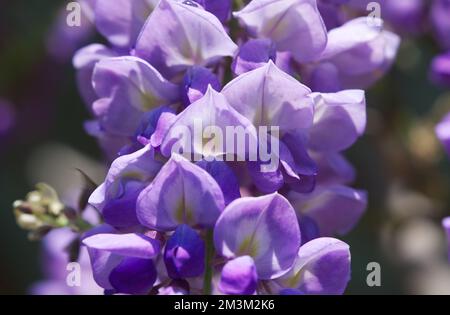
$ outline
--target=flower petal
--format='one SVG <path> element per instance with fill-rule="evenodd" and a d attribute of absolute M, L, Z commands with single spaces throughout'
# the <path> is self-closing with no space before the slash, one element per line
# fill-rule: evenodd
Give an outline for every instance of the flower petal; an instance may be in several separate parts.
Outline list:
<path fill-rule="evenodd" d="M 207 68 L 198 66 L 194 66 L 189 68 L 184 78 L 182 96 L 184 105 L 187 106 L 203 97 L 207 90 L 209 85 L 216 91 L 220 91 L 221 85 L 218 78 L 212 71 Z"/>
<path fill-rule="evenodd" d="M 297 259 L 292 269 L 285 275 L 277 280 L 282 286 L 297 289 L 305 294 L 319 294 L 338 295 L 343 294 L 350 278 L 350 255 L 349 246 L 345 243 L 339 240 L 331 238 L 317 238 L 303 245 L 299 250 Z"/>
<path fill-rule="evenodd" d="M 196 2 L 202 5 L 207 11 L 212 13 L 213 14 L 223 23 L 227 22 L 230 18 L 232 5 L 232 0 L 193 0 Z"/>
<path fill-rule="evenodd" d="M 367 88 L 384 75 L 389 69 L 395 59 L 400 43 L 400 39 L 396 34 L 383 30 L 381 26 L 375 25 L 378 23 L 367 23 L 367 17 L 362 17 L 350 21 L 340 27 L 334 29 L 329 32 L 329 41 L 327 47 L 318 60 L 322 62 L 330 62 L 336 67 L 341 85 L 343 89 L 356 88 Z"/>
<path fill-rule="evenodd" d="M 257 281 L 258 279 L 255 264 L 253 260 L 250 256 L 243 256 L 234 259 L 230 261 L 225 264 L 222 270 L 220 282 L 218 286 L 219 290 L 224 294 L 237 295 L 251 295 L 255 293 L 257 286 Z"/>
<path fill-rule="evenodd" d="M 305 62 L 314 60 L 318 54 L 322 52 L 326 45 L 327 41 L 327 32 L 324 23 L 318 10 L 316 0 L 287 0 L 283 1 L 273 0 L 253 0 L 239 12 L 235 12 L 234 16 L 244 23 L 251 35 L 262 38 L 268 38 L 275 42 L 277 46 L 277 50 L 291 52 L 294 58 L 300 62 Z"/>
<path fill-rule="evenodd" d="M 315 107 L 314 124 L 309 133 L 309 148 L 316 151 L 341 151 L 346 149 L 352 145 L 358 137 L 362 135 L 365 130 L 366 124 L 366 110 L 365 93 L 361 90 L 346 90 L 336 93 L 314 93 L 311 95 L 315 100 Z"/>
<path fill-rule="evenodd" d="M 177 86 L 169 82 L 160 75 L 158 71 L 145 61 L 136 57 L 126 56 L 127 57 L 106 58 L 99 61 L 95 67 L 92 80 L 94 88 L 99 98 L 93 105 L 94 112 L 101 122 L 103 127 L 109 131 L 116 134 L 132 136 L 139 125 L 144 112 L 148 111 L 162 105 L 166 105 L 174 102 L 179 99 L 179 91 Z"/>
<path fill-rule="evenodd" d="M 241 46 L 239 51 L 233 62 L 232 67 L 233 71 L 236 75 L 240 75 L 265 65 L 269 60 L 276 61 L 277 54 L 275 45 L 271 40 L 267 39 L 251 39 Z"/>
<path fill-rule="evenodd" d="M 150 180 L 154 178 L 162 166 L 162 162 L 155 159 L 154 154 L 154 148 L 147 146 L 131 154 L 122 156 L 116 159 L 112 164 L 104 182 L 93 192 L 89 199 L 89 203 L 100 211 L 104 216 L 105 221 L 110 224 L 117 227 L 126 227 L 138 224 L 136 213 L 136 199 L 139 193 Z"/>
<path fill-rule="evenodd" d="M 138 38 L 135 51 L 136 55 L 148 61 L 169 78 L 190 66 L 199 65 L 205 66 L 225 56 L 233 56 L 237 47 L 229 37 L 218 19 L 212 14 L 206 11 L 192 1 L 188 5 L 181 1 L 167 0 L 161 0 L 145 24 Z"/>
<path fill-rule="evenodd" d="M 220 187 L 223 193 L 225 202 L 225 206 L 237 199 L 241 197 L 239 183 L 237 178 L 233 170 L 229 167 L 227 163 L 223 161 L 213 161 L 209 162 L 205 160 L 201 160 L 195 164 L 207 171 L 215 180 Z"/>
<path fill-rule="evenodd" d="M 138 218 L 141 224 L 150 228 L 162 231 L 167 231 L 174 230 L 180 224 L 187 224 L 191 226 L 212 227 L 215 223 L 217 219 L 224 207 L 224 198 L 221 190 L 219 186 L 216 182 L 206 171 L 178 155 L 173 155 L 150 185 L 142 191 L 137 200 L 137 212 Z"/>
<path fill-rule="evenodd" d="M 120 234 L 104 233 L 102 234 L 98 234 L 88 237 L 83 240 L 83 244 L 87 246 L 90 249 L 105 251 L 117 255 L 148 259 L 155 257 L 160 251 L 160 242 L 142 234 L 133 233 L 127 234 Z"/>
<path fill-rule="evenodd" d="M 248 119 L 257 127 L 262 126 L 270 127 L 275 126 L 279 127 L 281 133 L 296 130 L 300 128 L 307 128 L 311 126 L 313 117 L 313 105 L 312 101 L 307 95 L 311 93 L 310 89 L 303 85 L 292 77 L 282 71 L 270 60 L 265 66 L 259 68 L 241 75 L 225 86 L 222 92 L 224 94 L 231 106 Z"/>
<path fill-rule="evenodd" d="M 436 127 L 435 131 L 438 138 L 441 142 L 449 155 L 450 153 L 450 114 L 449 112 L 444 118 Z"/>
<path fill-rule="evenodd" d="M 448 245 L 448 249 L 449 261 L 450 259 L 450 217 L 446 217 L 442 222 L 443 227 L 444 227 L 447 239 Z"/>
<path fill-rule="evenodd" d="M 291 193 L 289 199 L 292 203 L 297 211 L 302 215 L 307 215 L 317 223 L 321 236 L 331 236 L 336 233 L 345 234 L 349 232 L 358 221 L 364 212 L 367 205 L 367 196 L 366 192 L 353 189 L 345 186 L 334 185 L 332 186 L 318 186 L 311 194 L 305 194 Z"/>
<path fill-rule="evenodd" d="M 158 2 L 158 0 L 117 0 L 113 1 L 107 0 L 96 0 L 95 13 L 95 23 L 98 31 L 107 38 L 110 43 L 118 48 L 129 49 L 133 47 L 141 29 L 144 24 L 146 19 Z"/>
<path fill-rule="evenodd" d="M 250 154 L 254 153 L 255 146 L 239 146 L 241 137 L 241 134 L 248 143 L 257 144 L 257 135 L 256 130 L 249 120 L 240 114 L 232 107 L 228 103 L 225 97 L 210 86 L 205 94 L 201 99 L 187 107 L 177 118 L 168 131 L 161 145 L 161 153 L 165 156 L 169 156 L 173 153 L 183 154 L 183 156 L 195 155 L 193 158 L 200 160 L 204 157 L 214 157 L 221 156 L 228 153 L 238 155 L 239 158 L 243 159 Z M 211 132 L 211 136 L 207 137 L 206 132 L 209 128 Z M 232 132 L 230 135 L 227 130 Z"/>
<path fill-rule="evenodd" d="M 259 279 L 272 279 L 278 277 L 290 268 L 294 260 L 300 245 L 300 232 L 295 213 L 292 207 L 286 199 L 277 193 L 255 198 L 249 197 L 236 200 L 225 209 L 216 224 L 214 232 L 214 241 L 217 252 L 225 257 L 232 258 L 248 255 L 254 259 Z"/>
<path fill-rule="evenodd" d="M 167 242 L 164 254 L 164 260 L 169 276 L 174 279 L 180 279 L 199 276 L 203 274 L 205 267 L 205 248 L 204 241 L 199 236 L 195 230 L 184 224 L 179 226 L 178 226 L 174 233 Z"/>
<path fill-rule="evenodd" d="M 151 259 L 144 259 L 132 257 L 126 257 L 112 270 L 109 279 L 110 282 L 117 293 L 134 294 L 148 294 L 152 288 L 157 278 L 157 272 L 153 262 Z"/>

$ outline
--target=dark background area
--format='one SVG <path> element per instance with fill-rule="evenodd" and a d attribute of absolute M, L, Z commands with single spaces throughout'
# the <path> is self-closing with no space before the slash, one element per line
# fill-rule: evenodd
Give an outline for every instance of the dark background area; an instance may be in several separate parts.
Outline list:
<path fill-rule="evenodd" d="M 369 207 L 361 222 L 350 234 L 342 238 L 351 245 L 352 257 L 352 277 L 347 294 L 400 294 L 422 292 L 420 288 L 414 287 L 414 276 L 442 265 L 446 258 L 443 232 L 439 229 L 440 219 L 446 215 L 450 215 L 450 165 L 442 149 L 433 134 L 433 126 L 450 107 L 450 97 L 445 97 L 446 92 L 433 86 L 427 79 L 428 66 L 432 57 L 438 51 L 431 39 L 420 38 L 404 42 L 400 54 L 399 61 L 389 75 L 368 91 L 368 106 L 369 124 L 367 134 L 348 152 L 348 156 L 357 170 L 359 176 L 354 186 L 369 191 Z M 90 117 L 76 89 L 75 74 L 70 61 L 60 63 L 46 53 L 46 38 L 58 11 L 65 2 L 52 0 L 0 0 L 0 99 L 6 99 L 14 106 L 16 113 L 15 124 L 8 134 L 0 136 L 0 294 L 25 294 L 30 284 L 42 278 L 40 262 L 39 243 L 27 241 L 26 233 L 16 226 L 11 204 L 14 200 L 23 198 L 34 186 L 35 182 L 31 182 L 27 166 L 30 158 L 37 149 L 50 142 L 62 143 L 99 161 L 101 156 L 95 141 L 83 131 L 83 122 Z M 403 228 L 413 221 L 428 222 L 435 227 L 435 233 L 442 236 L 438 248 L 442 250 L 433 263 L 401 257 L 403 242 L 397 239 Z M 377 261 L 382 267 L 382 286 L 377 288 L 368 287 L 366 283 L 367 263 Z M 417 196 L 429 209 L 412 209 L 421 205 L 414 201 Z M 395 192 L 396 185 L 400 185 L 407 196 Z"/>

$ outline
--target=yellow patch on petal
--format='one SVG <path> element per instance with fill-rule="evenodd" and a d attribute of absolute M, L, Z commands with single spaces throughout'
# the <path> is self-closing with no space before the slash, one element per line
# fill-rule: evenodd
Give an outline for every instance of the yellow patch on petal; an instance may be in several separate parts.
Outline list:
<path fill-rule="evenodd" d="M 241 256 L 248 255 L 252 257 L 256 257 L 258 253 L 259 249 L 258 243 L 254 239 L 252 236 L 247 236 L 243 241 L 239 247 L 238 252 L 238 256 Z"/>

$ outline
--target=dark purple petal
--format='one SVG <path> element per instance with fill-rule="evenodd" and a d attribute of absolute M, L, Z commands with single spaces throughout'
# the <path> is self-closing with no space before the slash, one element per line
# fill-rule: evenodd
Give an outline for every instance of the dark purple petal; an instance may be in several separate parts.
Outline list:
<path fill-rule="evenodd" d="M 114 268 L 111 272 L 109 279 L 110 282 L 117 293 L 134 294 L 146 294 L 150 292 L 156 280 L 157 272 L 153 262 L 151 259 L 144 259 L 132 257 L 127 257 L 122 260 L 119 265 Z"/>
<path fill-rule="evenodd" d="M 288 289 L 283 289 L 278 293 L 281 295 L 303 295 L 305 294 L 301 291 L 297 289 L 287 288 Z"/>
<path fill-rule="evenodd" d="M 101 212 L 105 223 L 109 224 L 115 227 L 127 227 L 134 226 L 139 224 L 136 214 L 136 201 L 139 194 L 143 188 L 143 186 L 141 183 L 133 182 L 128 182 L 123 185 L 123 194 L 106 202 Z"/>
<path fill-rule="evenodd" d="M 438 138 L 442 143 L 444 147 L 448 154 L 450 154 L 450 114 L 449 112 L 444 118 L 436 127 L 435 131 Z"/>
<path fill-rule="evenodd" d="M 251 295 L 255 293 L 257 287 L 257 283 L 258 279 L 255 264 L 253 260 L 250 256 L 241 256 L 230 261 L 225 264 L 222 270 L 220 282 L 218 286 L 219 290 L 224 294 L 237 295 Z"/>
<path fill-rule="evenodd" d="M 233 170 L 229 167 L 227 163 L 223 161 L 213 161 L 209 162 L 205 160 L 203 160 L 196 163 L 199 166 L 208 172 L 215 180 L 220 187 L 223 193 L 226 206 L 233 201 L 241 197 L 239 183 L 237 178 Z"/>
<path fill-rule="evenodd" d="M 314 220 L 307 216 L 301 216 L 300 221 L 299 219 L 300 229 L 301 233 L 302 245 L 312 240 L 320 237 L 320 233 L 319 228 Z"/>
<path fill-rule="evenodd" d="M 144 115 L 140 126 L 136 132 L 135 136 L 138 141 L 144 139 L 146 143 L 151 143 L 152 147 L 157 148 L 161 143 L 162 139 L 176 116 L 174 109 L 168 106 L 161 106 L 157 108 L 148 112 Z"/>
<path fill-rule="evenodd" d="M 154 155 L 154 151 L 151 147 L 147 146 L 131 154 L 122 156 L 116 159 L 112 164 L 104 182 L 93 192 L 89 199 L 90 204 L 103 213 L 106 222 L 117 227 L 126 227 L 138 224 L 136 213 L 136 200 L 139 193 L 146 185 L 150 180 L 154 178 L 162 166 L 162 162 L 155 159 Z"/>
<path fill-rule="evenodd" d="M 219 80 L 215 74 L 209 69 L 204 67 L 198 66 L 194 66 L 189 68 L 185 75 L 182 88 L 182 99 L 185 107 L 198 100 L 203 97 L 207 90 L 209 85 L 216 91 L 220 91 L 221 87 Z"/>
<path fill-rule="evenodd" d="M 118 255 L 113 254 L 109 252 L 95 249 L 89 247 L 88 250 L 95 282 L 100 286 L 105 289 L 114 289 L 109 280 L 109 277 L 112 270 L 122 261 L 123 257 Z"/>
<path fill-rule="evenodd" d="M 450 87 L 450 52 L 448 53 L 442 54 L 435 57 L 432 62 L 431 67 L 431 71 L 430 75 L 432 80 L 436 83 L 445 87 Z"/>
<path fill-rule="evenodd" d="M 381 4 L 383 9 L 384 17 L 391 24 L 392 24 L 397 31 L 401 31 L 403 33 L 411 33 L 416 34 L 423 31 L 426 14 L 426 1 L 420 0 L 410 0 L 406 1 L 390 0 L 386 0 Z"/>
<path fill-rule="evenodd" d="M 253 183 L 258 189 L 260 191 L 264 193 L 272 193 L 277 191 L 283 187 L 284 183 L 284 179 L 282 170 L 280 167 L 275 170 L 269 172 L 267 171 L 262 172 L 261 168 L 264 163 L 257 161 L 250 161 L 246 163 L 248 171 Z"/>
<path fill-rule="evenodd" d="M 301 240 L 299 227 L 294 209 L 284 197 L 276 193 L 260 197 L 248 197 L 239 199 L 231 203 L 224 211 L 217 222 L 214 231 L 214 241 L 217 252 L 228 258 L 234 258 L 247 255 L 253 258 L 260 279 L 273 279 L 284 273 L 291 267 L 299 248 Z"/>
<path fill-rule="evenodd" d="M 241 75 L 242 74 L 258 68 L 265 65 L 269 60 L 276 62 L 276 56 L 277 56 L 275 44 L 271 40 L 267 39 L 251 39 L 241 46 L 239 51 L 233 62 L 232 67 L 233 72 L 237 75 Z"/>
<path fill-rule="evenodd" d="M 450 260 L 450 217 L 446 217 L 442 222 L 443 227 L 444 227 L 447 240 L 448 248 L 449 262 Z"/>
<path fill-rule="evenodd" d="M 196 231 L 185 224 L 178 226 L 174 233 L 167 242 L 164 254 L 164 260 L 168 274 L 171 278 L 176 279 L 195 277 L 202 275 L 205 268 L 205 248 L 204 241 L 199 236 Z"/>
<path fill-rule="evenodd" d="M 230 19 L 232 6 L 232 0 L 193 0 L 196 2 L 200 4 L 209 12 L 213 14 L 223 23 L 225 23 Z"/>
<path fill-rule="evenodd" d="M 0 99 L 0 136 L 2 136 L 8 133 L 14 126 L 16 122 L 16 112 L 13 106 L 7 101 Z"/>

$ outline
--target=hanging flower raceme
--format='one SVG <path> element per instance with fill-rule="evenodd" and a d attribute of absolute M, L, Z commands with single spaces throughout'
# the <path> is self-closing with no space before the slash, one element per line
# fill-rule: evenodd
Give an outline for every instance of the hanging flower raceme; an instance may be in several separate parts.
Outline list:
<path fill-rule="evenodd" d="M 91 194 L 89 202 L 101 215 L 104 222 L 79 236 L 89 253 L 95 282 L 110 294 L 343 294 L 350 278 L 350 246 L 332 237 L 350 232 L 364 212 L 367 202 L 366 192 L 349 187 L 355 177 L 355 171 L 342 153 L 363 136 L 366 125 L 366 104 L 364 91 L 387 71 L 395 57 L 399 41 L 396 35 L 383 29 L 381 25 L 368 25 L 365 19 L 353 19 L 328 30 L 322 13 L 323 3 L 318 6 L 315 0 L 252 0 L 232 14 L 232 0 L 135 0 L 107 1 L 97 0 L 93 10 L 93 23 L 109 44 L 92 44 L 78 51 L 74 57 L 80 91 L 94 119 L 84 124 L 88 132 L 96 137 L 111 163 L 105 179 Z"/>

